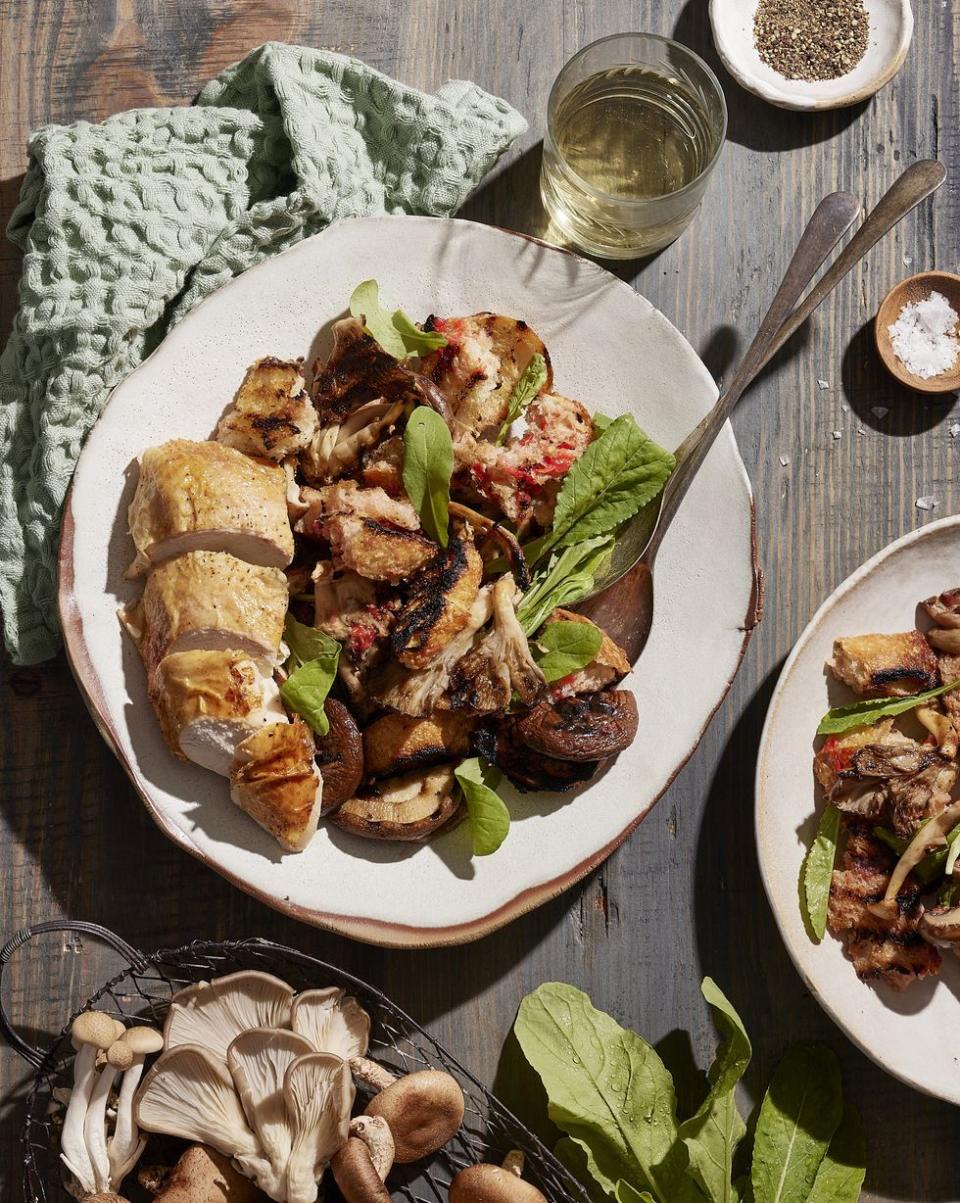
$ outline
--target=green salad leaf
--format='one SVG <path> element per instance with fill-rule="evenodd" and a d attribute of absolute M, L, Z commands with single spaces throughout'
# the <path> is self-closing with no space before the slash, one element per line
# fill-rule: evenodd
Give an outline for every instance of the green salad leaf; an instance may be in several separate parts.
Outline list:
<path fill-rule="evenodd" d="M 522 373 L 509 398 L 507 415 L 500 428 L 495 445 L 501 445 L 506 441 L 511 425 L 520 417 L 546 384 L 548 373 L 545 359 L 541 354 L 535 353 Z"/>
<path fill-rule="evenodd" d="M 440 333 L 422 331 L 400 308 L 391 313 L 382 306 L 379 299 L 379 287 L 376 280 L 370 279 L 359 283 L 350 297 L 349 308 L 352 316 L 363 320 L 366 333 L 376 340 L 382 349 L 399 360 L 414 356 L 423 356 L 446 344 L 446 338 Z"/>
<path fill-rule="evenodd" d="M 846 1103 L 843 1109 L 842 1118 L 831 1140 L 814 1182 L 812 1190 L 806 1203 L 857 1203 L 865 1177 L 866 1169 L 866 1148 L 862 1120 L 856 1108 Z"/>
<path fill-rule="evenodd" d="M 514 1031 L 525 1057 L 542 1080 L 547 1095 L 549 1118 L 584 1151 L 591 1176 L 608 1194 L 614 1194 L 621 1179 L 638 1193 L 647 1191 L 654 1199 L 682 1203 L 661 1181 L 661 1166 L 678 1140 L 673 1080 L 655 1050 L 637 1034 L 622 1028 L 608 1015 L 595 1009 L 586 994 L 563 983 L 546 983 L 524 998 L 520 1005 Z"/>
<path fill-rule="evenodd" d="M 534 574 L 530 587 L 522 598 L 517 609 L 517 616 L 524 631 L 529 637 L 538 630 L 554 608 L 573 605 L 590 593 L 596 576 L 612 550 L 614 542 L 613 535 L 603 535 L 556 552 L 544 567 Z"/>
<path fill-rule="evenodd" d="M 602 642 L 602 632 L 592 624 L 565 620 L 547 624 L 540 630 L 532 650 L 538 665 L 548 684 L 566 677 L 591 663 L 599 650 Z"/>
<path fill-rule="evenodd" d="M 475 855 L 481 856 L 493 854 L 499 848 L 508 834 L 510 826 L 510 814 L 505 804 L 496 791 L 501 776 L 498 770 L 479 758 L 463 760 L 454 770 L 455 776 L 464 794 Z"/>
<path fill-rule="evenodd" d="M 822 718 L 817 729 L 817 735 L 839 734 L 851 728 L 873 724 L 882 718 L 900 715 L 954 690 L 960 689 L 960 679 L 909 697 L 899 697 L 866 699 L 850 705 L 833 708 Z"/>
<path fill-rule="evenodd" d="M 838 844 L 841 813 L 835 805 L 828 804 L 822 813 L 814 840 L 804 860 L 803 875 L 803 897 L 806 916 L 811 932 L 819 943 L 825 932 L 830 891 Z"/>
<path fill-rule="evenodd" d="M 317 628 L 301 623 L 288 613 L 284 628 L 284 639 L 290 651 L 285 667 L 289 675 L 280 687 L 280 696 L 287 707 L 304 718 L 315 733 L 325 737 L 329 730 L 329 723 L 323 705 L 336 677 L 341 646 L 339 642 Z"/>
<path fill-rule="evenodd" d="M 611 425 L 614 420 L 613 418 L 600 412 L 596 412 L 592 416 L 594 431 L 597 435 L 601 434 Z"/>
<path fill-rule="evenodd" d="M 679 1132 L 687 1151 L 689 1172 L 706 1196 L 715 1203 L 736 1203 L 739 1194 L 733 1184 L 733 1156 L 747 1131 L 736 1105 L 736 1087 L 749 1065 L 752 1054 L 751 1044 L 738 1013 L 713 980 L 707 976 L 701 986 L 702 994 L 713 1010 L 722 1041 L 708 1075 L 710 1087 L 707 1097 L 695 1115 L 680 1126 Z"/>
<path fill-rule="evenodd" d="M 646 1191 L 638 1191 L 629 1183 L 621 1179 L 617 1184 L 614 1192 L 617 1203 L 656 1203 L 656 1201 L 650 1193 Z"/>
<path fill-rule="evenodd" d="M 839 1063 L 829 1048 L 818 1045 L 796 1045 L 787 1052 L 776 1071 L 762 1103 L 757 1122 L 751 1170 L 754 1203 L 807 1203 L 830 1144 L 841 1122 L 843 1103 Z"/>
<path fill-rule="evenodd" d="M 674 456 L 652 441 L 639 427 L 631 415 L 622 415 L 611 422 L 573 465 L 565 477 L 557 498 L 552 529 L 537 549 L 536 560 L 555 547 L 572 545 L 596 536 L 610 533 L 630 518 L 661 491 L 675 464 Z"/>
<path fill-rule="evenodd" d="M 425 533 L 446 549 L 448 541 L 450 485 L 453 468 L 453 452 L 450 431 L 438 413 L 426 406 L 419 406 L 413 410 L 404 430 L 403 483 L 411 502 L 418 513 Z"/>

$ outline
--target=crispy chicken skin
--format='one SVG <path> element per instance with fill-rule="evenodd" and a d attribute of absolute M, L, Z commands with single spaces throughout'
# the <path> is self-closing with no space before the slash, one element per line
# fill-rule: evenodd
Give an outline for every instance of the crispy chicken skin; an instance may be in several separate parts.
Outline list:
<path fill-rule="evenodd" d="M 483 563 L 470 538 L 451 532 L 447 549 L 440 549 L 415 580 L 408 600 L 400 607 L 391 635 L 391 647 L 398 661 L 409 669 L 426 668 L 468 623 L 471 609 L 479 590 L 483 571 Z"/>
<path fill-rule="evenodd" d="M 885 983 L 901 991 L 914 982 L 939 971 L 941 955 L 919 933 L 918 924 L 923 911 L 917 882 L 911 877 L 898 899 L 898 915 L 893 923 L 874 914 L 868 907 L 882 900 L 896 858 L 873 837 L 867 824 L 847 819 L 847 842 L 838 867 L 834 872 L 828 912 L 828 929 L 842 941 L 846 953 L 861 980 Z"/>
<path fill-rule="evenodd" d="M 138 554 L 126 574 L 131 577 L 140 576 L 153 564 L 191 550 L 226 551 L 252 564 L 282 569 L 293 558 L 293 539 L 286 508 L 287 477 L 280 467 L 262 463 L 217 442 L 195 442 L 179 439 L 147 449 L 141 457 L 138 485 L 128 511 L 129 528 Z"/>
<path fill-rule="evenodd" d="M 314 760 L 314 741 L 311 731 L 301 719 L 292 722 L 273 723 L 252 734 L 237 746 L 230 769 L 230 791 L 233 802 L 276 839 L 285 850 L 295 852 L 305 848 L 315 833 L 320 812 L 322 793 L 322 778 Z"/>
<path fill-rule="evenodd" d="M 218 441 L 247 454 L 279 461 L 296 454 L 310 443 L 317 426 L 317 413 L 306 390 L 300 362 L 267 357 L 257 361 L 249 368 L 230 409 L 220 421 L 216 436 Z"/>
<path fill-rule="evenodd" d="M 280 569 L 251 565 L 225 552 L 193 551 L 159 563 L 148 575 L 142 598 L 127 624 L 137 641 L 149 677 L 162 659 L 169 653 L 194 649 L 221 650 L 232 648 L 272 661 L 278 654 L 288 602 L 287 578 Z"/>
<path fill-rule="evenodd" d="M 888 696 L 906 696 L 936 687 L 941 681 L 936 657 L 922 633 L 916 630 L 897 634 L 876 634 L 838 638 L 834 644 L 832 669 L 835 676 L 861 697 Z"/>
<path fill-rule="evenodd" d="M 367 774 L 373 777 L 392 775 L 446 761 L 465 755 L 469 749 L 471 732 L 475 723 L 471 717 L 451 712 L 438 712 L 428 717 L 414 717 L 398 714 L 386 714 L 375 720 L 363 733 L 364 762 Z"/>
<path fill-rule="evenodd" d="M 540 338 L 524 321 L 484 311 L 467 317 L 430 317 L 423 328 L 443 333 L 448 343 L 423 360 L 422 371 L 435 382 L 450 404 L 454 420 L 453 433 L 455 443 L 465 437 L 495 433 L 506 417 L 510 396 L 533 355 L 539 353 L 545 358 L 548 369 L 547 390 L 551 387 L 552 377 L 548 352 Z"/>

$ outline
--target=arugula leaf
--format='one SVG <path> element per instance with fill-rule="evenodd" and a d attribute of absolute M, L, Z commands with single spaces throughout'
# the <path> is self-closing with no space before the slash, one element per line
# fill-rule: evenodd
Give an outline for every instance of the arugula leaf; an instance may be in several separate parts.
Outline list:
<path fill-rule="evenodd" d="M 631 415 L 622 415 L 613 421 L 573 465 L 565 477 L 556 502 L 553 527 L 540 549 L 538 558 L 556 546 L 569 546 L 594 536 L 611 532 L 632 516 L 659 493 L 676 464 L 674 456 L 656 444 L 643 433 Z"/>
<path fill-rule="evenodd" d="M 737 1084 L 748 1066 L 752 1055 L 751 1044 L 738 1014 L 713 980 L 707 976 L 700 985 L 704 997 L 715 1012 L 715 1018 L 723 1038 L 708 1076 L 710 1087 L 707 1097 L 695 1115 L 680 1126 L 679 1132 L 687 1151 L 690 1174 L 712 1203 L 736 1203 L 739 1193 L 732 1184 L 733 1156 L 747 1130 L 737 1108 L 735 1093 Z"/>
<path fill-rule="evenodd" d="M 811 931 L 816 941 L 822 940 L 825 932 L 830 891 L 838 844 L 841 813 L 835 805 L 828 804 L 822 813 L 814 840 L 804 860 L 803 877 L 803 895 L 806 917 Z"/>
<path fill-rule="evenodd" d="M 454 770 L 455 776 L 464 794 L 475 855 L 482 856 L 491 854 L 499 848 L 509 832 L 510 816 L 508 809 L 495 790 L 501 775 L 495 768 L 479 758 L 463 760 Z"/>
<path fill-rule="evenodd" d="M 597 435 L 601 434 L 611 425 L 614 420 L 613 418 L 600 412 L 596 412 L 592 416 L 594 430 Z"/>
<path fill-rule="evenodd" d="M 845 706 L 833 708 L 822 718 L 817 729 L 817 735 L 839 734 L 851 728 L 876 723 L 880 718 L 896 716 L 909 711 L 944 694 L 960 688 L 960 680 L 908 697 L 882 698 L 869 699 Z"/>
<path fill-rule="evenodd" d="M 796 1045 L 788 1051 L 776 1071 L 762 1103 L 756 1127 L 751 1173 L 755 1203 L 807 1203 L 830 1143 L 841 1121 L 843 1104 L 839 1065 L 835 1055 L 822 1045 Z"/>
<path fill-rule="evenodd" d="M 324 736 L 329 732 L 329 723 L 323 704 L 336 677 L 341 646 L 338 641 L 319 629 L 301 623 L 288 613 L 284 628 L 284 639 L 291 652 L 285 666 L 289 675 L 280 687 L 281 700 L 292 710 L 300 715 L 317 734 Z"/>
<path fill-rule="evenodd" d="M 654 1199 L 679 1203 L 696 1195 L 679 1195 L 661 1183 L 661 1166 L 678 1139 L 673 1080 L 655 1050 L 637 1034 L 622 1028 L 608 1015 L 595 1009 L 586 994 L 563 983 L 546 983 L 524 998 L 513 1028 L 524 1055 L 540 1077 L 547 1093 L 549 1117 L 585 1152 L 591 1176 L 611 1195 L 623 1179 L 638 1192 L 647 1190 Z"/>
<path fill-rule="evenodd" d="M 638 1191 L 629 1183 L 621 1179 L 617 1184 L 615 1190 L 615 1197 L 618 1203 L 656 1203 L 656 1201 L 650 1193 L 646 1191 Z"/>
<path fill-rule="evenodd" d="M 453 468 L 453 452 L 450 431 L 441 416 L 427 406 L 419 406 L 413 410 L 404 430 L 403 482 L 407 493 L 420 518 L 425 533 L 446 549 L 448 542 L 450 484 Z"/>
<path fill-rule="evenodd" d="M 594 659 L 602 643 L 602 632 L 592 624 L 565 620 L 547 624 L 542 629 L 536 639 L 534 656 L 547 683 L 554 682 L 580 670 Z"/>
<path fill-rule="evenodd" d="M 866 1152 L 864 1132 L 859 1112 L 853 1105 L 845 1103 L 840 1123 L 833 1136 L 806 1203 L 858 1203 L 866 1171 Z"/>
<path fill-rule="evenodd" d="M 418 355 L 425 355 L 446 344 L 446 338 L 438 332 L 427 332 L 420 330 L 402 310 L 397 309 L 392 314 L 381 305 L 379 298 L 379 287 L 376 280 L 370 279 L 359 283 L 351 295 L 349 306 L 351 316 L 363 319 L 365 332 L 376 340 L 382 349 L 399 360 Z"/>
<path fill-rule="evenodd" d="M 517 609 L 517 616 L 524 631 L 529 637 L 538 630 L 554 608 L 572 605 L 590 593 L 597 574 L 613 547 L 614 539 L 611 534 L 590 539 L 554 554 L 546 566 L 535 574 Z"/>
<path fill-rule="evenodd" d="M 495 445 L 501 445 L 505 442 L 512 424 L 520 417 L 546 384 L 548 374 L 545 358 L 538 353 L 534 353 L 510 395 L 506 417 L 500 428 Z"/>

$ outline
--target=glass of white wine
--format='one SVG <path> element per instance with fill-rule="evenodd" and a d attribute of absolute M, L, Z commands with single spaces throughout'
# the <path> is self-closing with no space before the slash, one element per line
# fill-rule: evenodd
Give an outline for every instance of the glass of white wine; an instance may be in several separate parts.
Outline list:
<path fill-rule="evenodd" d="M 541 192 L 548 216 L 563 236 L 595 256 L 626 260 L 649 254 L 673 242 L 693 219 L 724 144 L 728 119 L 725 98 L 716 76 L 700 57 L 679 43 L 654 35 L 635 33 L 608 36 L 581 49 L 562 69 L 550 93 L 541 178 Z"/>

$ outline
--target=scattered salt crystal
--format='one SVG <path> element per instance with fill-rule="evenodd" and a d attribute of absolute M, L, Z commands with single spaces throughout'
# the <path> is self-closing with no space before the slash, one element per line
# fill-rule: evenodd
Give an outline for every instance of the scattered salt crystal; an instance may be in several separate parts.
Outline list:
<path fill-rule="evenodd" d="M 821 391 L 824 391 L 830 388 L 830 382 L 826 380 L 822 379 L 818 379 L 817 382 L 818 386 Z"/>
<path fill-rule="evenodd" d="M 832 437 L 835 441 L 842 438 L 842 430 L 833 430 L 831 433 Z"/>
<path fill-rule="evenodd" d="M 780 455 L 779 460 L 782 467 L 786 467 L 789 465 L 790 461 L 788 457 L 784 455 Z"/>
<path fill-rule="evenodd" d="M 887 415 L 889 411 L 888 407 L 879 406 L 871 407 L 871 411 L 880 421 Z"/>
<path fill-rule="evenodd" d="M 902 256 L 902 261 L 903 265 L 907 267 L 911 266 L 913 262 L 913 258 L 908 254 L 904 253 Z"/>
<path fill-rule="evenodd" d="M 954 335 L 960 317 L 942 294 L 934 291 L 925 299 L 904 305 L 896 321 L 887 328 L 896 356 L 911 374 L 924 380 L 940 375 L 954 366 L 960 353 L 960 340 Z"/>
<path fill-rule="evenodd" d="M 960 423 L 955 423 L 950 426 L 949 431 L 950 437 L 956 439 L 960 434 Z"/>
<path fill-rule="evenodd" d="M 922 496 L 916 499 L 916 508 L 923 511 L 933 510 L 938 503 L 936 498 L 932 496 Z"/>

